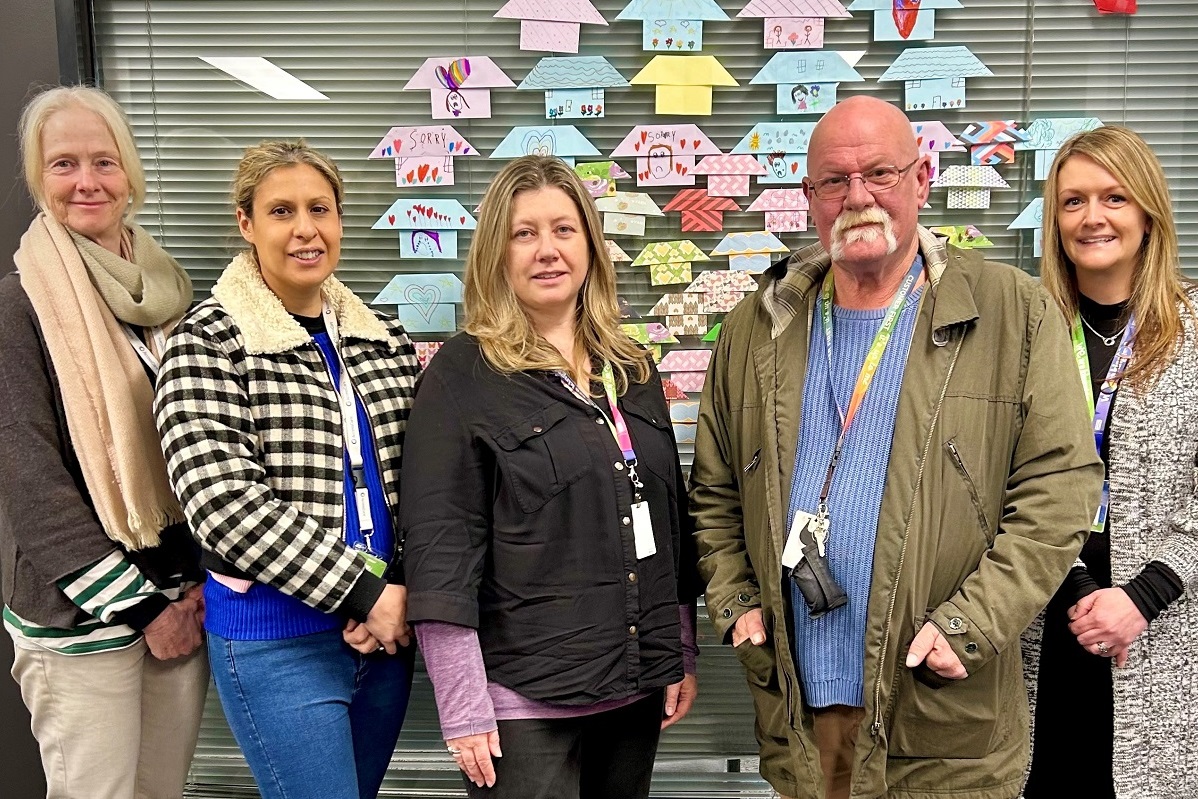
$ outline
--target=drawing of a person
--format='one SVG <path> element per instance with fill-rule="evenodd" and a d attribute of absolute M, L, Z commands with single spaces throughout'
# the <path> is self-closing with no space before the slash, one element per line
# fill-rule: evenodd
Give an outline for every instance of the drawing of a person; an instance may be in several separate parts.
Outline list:
<path fill-rule="evenodd" d="M 783 43 L 782 38 L 782 29 L 781 25 L 775 25 L 772 30 L 772 38 L 770 46 L 775 47 L 781 47 Z"/>
<path fill-rule="evenodd" d="M 439 233 L 435 231 L 413 231 L 411 239 L 411 245 L 413 253 L 418 257 L 423 257 L 434 258 L 443 253 L 439 239 Z"/>
<path fill-rule="evenodd" d="M 468 109 L 469 105 L 459 91 L 451 90 L 447 93 L 445 102 L 447 110 L 455 117 L 459 117 L 463 112 L 464 109 Z"/>
<path fill-rule="evenodd" d="M 674 168 L 673 164 L 672 149 L 667 143 L 657 143 L 649 147 L 647 151 L 648 162 L 650 173 L 654 178 L 661 179 L 669 177 Z"/>
<path fill-rule="evenodd" d="M 767 164 L 776 178 L 782 179 L 786 177 L 787 165 L 786 167 L 785 153 L 781 152 L 775 152 L 767 155 Z"/>
<path fill-rule="evenodd" d="M 792 103 L 798 111 L 804 111 L 808 110 L 807 99 L 809 93 L 807 87 L 802 84 L 798 84 L 791 90 L 791 95 Z"/>

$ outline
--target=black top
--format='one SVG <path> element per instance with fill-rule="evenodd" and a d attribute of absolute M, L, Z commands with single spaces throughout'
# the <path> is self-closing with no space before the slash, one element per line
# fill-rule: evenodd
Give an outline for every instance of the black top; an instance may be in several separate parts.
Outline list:
<path fill-rule="evenodd" d="M 651 514 L 656 554 L 637 560 L 633 532 L 633 487 L 623 457 L 600 412 L 568 391 L 556 376 L 545 372 L 498 373 L 487 364 L 475 339 L 462 333 L 444 344 L 422 377 L 406 433 L 401 504 L 410 621 L 443 621 L 477 628 L 488 678 L 529 698 L 577 706 L 626 697 L 683 679 L 678 605 L 691 602 L 700 591 L 695 547 L 669 413 L 656 370 L 646 384 L 632 384 L 619 402 L 636 450 L 637 469 Z"/>

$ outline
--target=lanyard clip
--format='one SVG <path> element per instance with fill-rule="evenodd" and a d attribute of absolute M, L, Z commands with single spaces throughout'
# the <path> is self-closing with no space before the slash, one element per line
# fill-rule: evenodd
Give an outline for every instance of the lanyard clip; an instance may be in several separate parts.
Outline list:
<path fill-rule="evenodd" d="M 637 461 L 635 458 L 627 462 L 629 476 L 633 485 L 638 491 L 644 487 L 644 486 L 638 475 L 636 469 Z"/>
<path fill-rule="evenodd" d="M 364 476 L 364 466 L 351 467 L 351 474 L 353 487 L 357 490 L 366 489 L 367 487 Z"/>

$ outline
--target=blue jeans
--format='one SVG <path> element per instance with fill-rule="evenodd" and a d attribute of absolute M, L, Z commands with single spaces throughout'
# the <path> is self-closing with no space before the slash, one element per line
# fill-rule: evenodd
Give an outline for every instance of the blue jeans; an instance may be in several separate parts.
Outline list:
<path fill-rule="evenodd" d="M 207 634 L 212 673 L 228 723 L 253 773 L 263 799 L 375 799 L 395 747 L 409 699 L 412 678 L 414 646 L 392 657 L 383 652 L 363 656 L 344 643 L 340 630 L 291 638 L 256 641 L 229 640 L 211 633 Z"/>

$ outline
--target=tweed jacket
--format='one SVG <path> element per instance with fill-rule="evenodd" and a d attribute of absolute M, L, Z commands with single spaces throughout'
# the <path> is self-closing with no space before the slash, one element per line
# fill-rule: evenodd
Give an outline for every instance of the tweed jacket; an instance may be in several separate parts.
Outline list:
<path fill-rule="evenodd" d="M 344 446 L 336 391 L 317 345 L 264 283 L 256 266 L 245 256 L 237 256 L 221 276 L 211 298 L 194 307 L 171 336 L 159 375 L 155 410 L 169 474 L 193 533 L 203 548 L 239 571 L 292 595 L 317 609 L 363 619 L 385 583 L 367 571 L 365 559 L 342 540 Z M 368 308 L 342 284 L 330 276 L 321 292 L 338 320 L 342 358 L 371 423 L 375 451 L 395 530 L 399 530 L 400 456 L 418 368 L 413 345 L 400 324 Z M 393 561 L 402 559 L 398 546 Z"/>
<path fill-rule="evenodd" d="M 1182 307 L 1185 339 L 1157 382 L 1146 390 L 1129 384 L 1122 386 L 1110 420 L 1110 544 L 1112 584 L 1120 586 L 1136 576 L 1147 563 L 1156 560 L 1168 566 L 1184 582 L 1184 592 L 1132 643 L 1126 668 L 1113 668 L 1114 732 L 1113 776 L 1118 799 L 1155 799 L 1166 796 L 1198 797 L 1198 671 L 1198 333 L 1198 322 Z M 1037 685 L 1040 623 L 1024 636 L 1029 688 Z M 1191 302 L 1198 304 L 1198 288 L 1189 288 Z"/>

